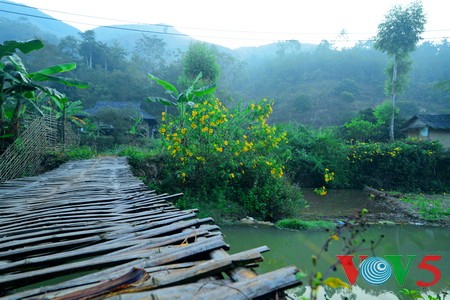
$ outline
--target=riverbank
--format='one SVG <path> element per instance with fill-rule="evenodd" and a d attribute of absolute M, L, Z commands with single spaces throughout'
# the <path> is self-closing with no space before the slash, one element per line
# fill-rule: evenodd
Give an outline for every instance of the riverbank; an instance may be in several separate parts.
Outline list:
<path fill-rule="evenodd" d="M 366 222 L 386 225 L 405 224 L 419 225 L 442 226 L 446 227 L 450 225 L 450 195 L 445 194 L 437 195 L 404 194 L 382 191 L 367 187 L 363 190 L 330 190 L 326 196 L 320 196 L 315 194 L 312 190 L 304 189 L 305 198 L 308 203 L 309 207 L 300 213 L 299 219 L 306 220 L 336 221 L 348 219 L 358 214 L 364 208 L 369 211 L 365 216 Z"/>

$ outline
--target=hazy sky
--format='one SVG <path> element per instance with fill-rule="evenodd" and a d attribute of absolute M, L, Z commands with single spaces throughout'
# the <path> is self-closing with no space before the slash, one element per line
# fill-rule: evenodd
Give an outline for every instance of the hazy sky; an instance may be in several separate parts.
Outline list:
<path fill-rule="evenodd" d="M 294 39 L 304 43 L 318 43 L 324 39 L 331 41 L 341 41 L 345 39 L 349 42 L 368 39 L 376 34 L 378 24 L 384 19 L 384 15 L 396 4 L 409 5 L 409 0 L 264 0 L 129 0 L 125 1 L 107 0 L 13 0 L 16 2 L 39 8 L 46 13 L 84 31 L 102 25 L 114 25 L 130 23 L 138 23 L 155 24 L 162 23 L 175 26 L 178 31 L 202 40 L 233 48 L 266 44 L 279 40 L 287 40 Z M 450 37 L 450 0 L 422 0 L 428 21 L 424 38 L 440 40 L 444 37 Z M 347 33 L 346 38 L 339 35 L 344 29 Z M 90 17 L 74 16 L 73 14 L 85 15 Z M 66 12 L 60 14 L 54 11 Z"/>

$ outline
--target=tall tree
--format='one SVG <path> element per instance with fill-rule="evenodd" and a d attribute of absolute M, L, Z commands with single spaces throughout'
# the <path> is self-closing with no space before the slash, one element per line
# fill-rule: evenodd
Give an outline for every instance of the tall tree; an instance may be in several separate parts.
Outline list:
<path fill-rule="evenodd" d="M 216 82 L 220 72 L 220 68 L 217 62 L 217 58 L 215 52 L 205 43 L 194 42 L 196 43 L 191 43 L 187 51 L 184 55 L 182 60 L 183 66 L 183 71 L 179 81 L 180 85 L 187 87 L 197 78 L 198 74 L 202 74 L 201 79 L 196 87 L 212 84 Z"/>
<path fill-rule="evenodd" d="M 386 85 L 386 92 L 391 98 L 392 104 L 391 121 L 390 119 L 389 134 L 390 140 L 394 140 L 395 104 L 397 95 L 402 89 L 406 83 L 404 79 L 409 70 L 405 65 L 408 65 L 410 55 L 415 49 L 417 44 L 421 38 L 420 36 L 423 32 L 426 21 L 421 1 L 416 1 L 404 8 L 401 6 L 394 6 L 387 14 L 384 21 L 379 24 L 374 46 L 378 50 L 389 55 L 392 59 L 392 66 L 387 78 Z M 401 69 L 399 66 L 403 66 Z"/>
<path fill-rule="evenodd" d="M 85 61 L 86 65 L 88 69 L 92 69 L 94 64 L 94 59 L 95 61 L 99 53 L 99 50 L 100 46 L 96 39 L 95 32 L 92 30 L 88 30 L 83 33 L 80 33 L 81 41 L 79 50 Z"/>
<path fill-rule="evenodd" d="M 166 62 L 167 52 L 166 47 L 167 45 L 165 41 L 155 35 L 151 36 L 145 35 L 143 34 L 140 39 L 136 40 L 135 48 L 132 57 L 132 61 L 136 63 L 139 67 L 145 74 L 150 73 L 159 75 L 161 71 L 166 67 Z"/>

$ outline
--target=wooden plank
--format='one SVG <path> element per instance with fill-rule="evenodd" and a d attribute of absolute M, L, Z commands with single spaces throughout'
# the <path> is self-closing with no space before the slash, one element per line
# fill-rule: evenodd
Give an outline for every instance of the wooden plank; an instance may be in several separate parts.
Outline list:
<path fill-rule="evenodd" d="M 67 163 L 60 168 L 37 177 L 11 181 L 0 186 L 0 207 L 3 211 L 0 217 L 0 235 L 2 239 L 0 246 L 0 286 L 4 289 L 26 288 L 22 292 L 7 296 L 3 299 L 46 298 L 67 299 L 141 296 L 150 295 L 164 299 L 174 299 L 186 297 L 238 297 L 229 290 L 242 290 L 245 295 L 258 296 L 255 290 L 266 280 L 263 275 L 259 276 L 247 266 L 256 266 L 262 259 L 261 253 L 267 251 L 267 246 L 231 255 L 224 251 L 228 248 L 219 229 L 211 218 L 197 219 L 196 210 L 180 210 L 168 202 L 182 195 L 157 194 L 149 190 L 131 174 L 125 158 L 106 157 L 99 159 Z M 30 277 L 36 283 L 68 274 L 80 273 L 80 277 L 48 286 L 29 289 Z M 289 281 L 278 280 L 273 289 L 278 289 L 293 283 Z M 271 289 L 259 291 L 262 296 Z M 95 272 L 81 277 L 82 272 Z M 231 278 L 224 281 L 225 273 Z M 183 292 L 192 294 L 182 296 Z"/>
<path fill-rule="evenodd" d="M 255 277 L 258 275 L 252 270 L 247 268 L 237 267 L 227 272 L 227 275 L 231 277 L 234 281 L 237 281 L 245 279 L 250 279 Z M 219 250 L 211 251 L 210 255 L 212 259 L 221 259 L 225 258 L 229 256 L 228 252 L 227 254 L 223 249 L 217 249 Z M 269 251 L 269 247 L 265 247 L 265 249 L 261 251 L 264 252 Z"/>
<path fill-rule="evenodd" d="M 17 293 L 12 296 L 7 296 L 0 299 L 5 300 L 12 300 L 23 299 L 29 297 L 34 298 L 39 295 L 44 295 L 48 298 L 64 295 L 71 292 L 76 291 L 82 288 L 88 288 L 96 285 L 99 283 L 107 281 L 124 275 L 132 268 L 143 268 L 144 264 L 145 264 L 143 260 L 139 260 L 117 266 L 100 271 L 93 274 L 85 275 L 81 277 L 49 286 L 45 286 Z M 149 273 L 152 274 L 160 272 L 168 272 L 172 270 L 188 268 L 200 263 L 201 262 L 189 262 L 159 266 L 144 269 Z"/>
<path fill-rule="evenodd" d="M 193 299 L 200 300 L 221 299 L 246 300 L 264 296 L 281 289 L 293 286 L 300 284 L 295 275 L 298 271 L 297 267 L 291 266 L 257 276 L 253 278 L 231 283 L 227 282 L 214 281 L 204 282 L 182 285 L 178 285 L 174 287 L 163 288 L 147 292 L 129 293 L 118 295 L 109 299 L 120 300 L 157 299 L 162 300 L 176 299 L 181 300 Z"/>
<path fill-rule="evenodd" d="M 150 275 L 142 269 L 133 268 L 130 272 L 118 278 L 87 289 L 75 292 L 59 297 L 52 298 L 55 300 L 74 300 L 83 299 L 87 300 L 91 299 L 95 299 L 99 297 L 111 294 L 117 291 L 123 290 L 123 289 L 140 283 L 146 280 Z"/>
<path fill-rule="evenodd" d="M 29 284 L 29 278 L 34 278 L 35 281 L 39 281 L 68 273 L 72 273 L 101 268 L 112 265 L 143 258 L 148 258 L 146 267 L 154 266 L 171 263 L 182 258 L 227 246 L 221 237 L 211 238 L 188 245 L 184 247 L 179 246 L 177 247 L 163 249 L 159 248 L 137 253 L 127 253 L 122 255 L 110 256 L 101 256 L 88 260 L 61 265 L 32 271 L 24 273 L 4 275 L 0 279 L 0 286 L 8 287 L 9 289 L 16 288 Z"/>

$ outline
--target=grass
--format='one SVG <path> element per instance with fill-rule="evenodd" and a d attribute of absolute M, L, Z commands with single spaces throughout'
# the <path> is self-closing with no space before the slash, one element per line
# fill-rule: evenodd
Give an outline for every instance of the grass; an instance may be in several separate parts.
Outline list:
<path fill-rule="evenodd" d="M 333 222 L 329 221 L 308 221 L 297 219 L 282 219 L 276 223 L 276 226 L 280 228 L 286 229 L 303 230 L 317 230 L 330 229 L 335 227 L 337 225 Z"/>
<path fill-rule="evenodd" d="M 433 221 L 448 219 L 450 215 L 450 195 L 443 193 L 445 194 L 439 195 L 434 195 L 412 194 L 406 194 L 401 200 L 412 205 L 413 209 L 417 211 L 423 219 Z"/>

